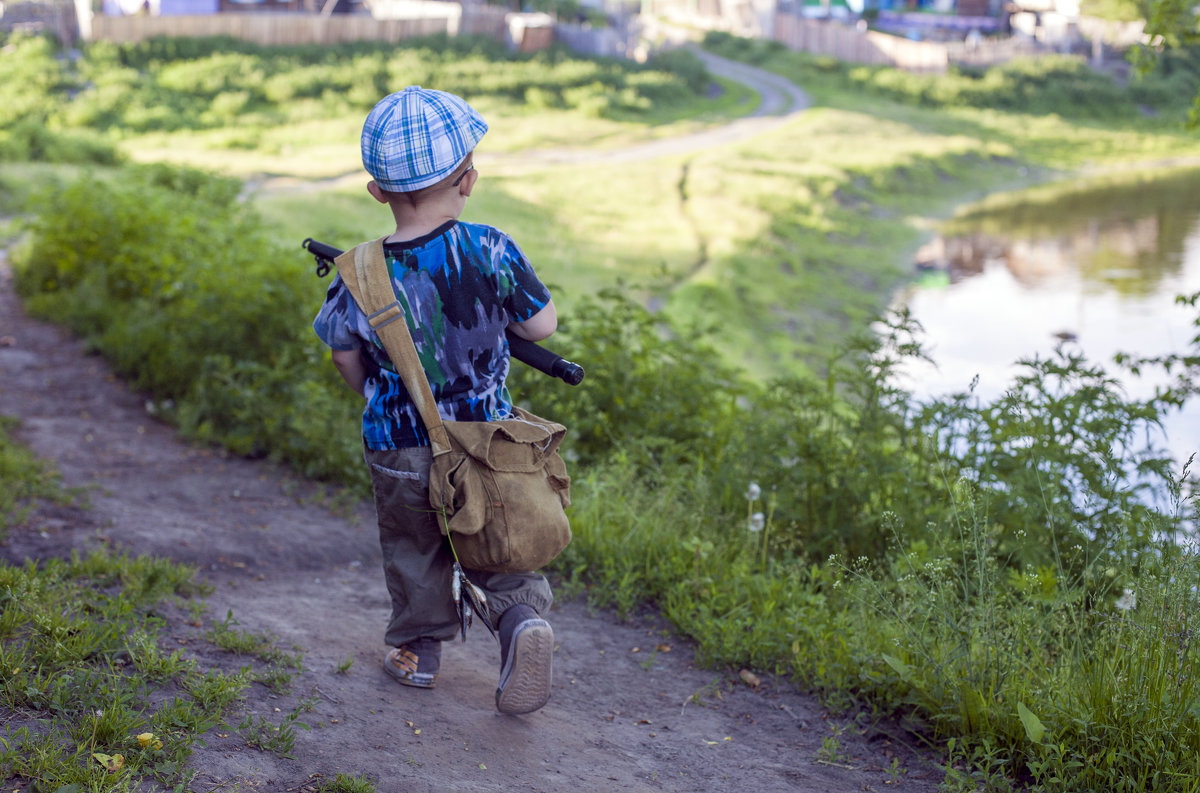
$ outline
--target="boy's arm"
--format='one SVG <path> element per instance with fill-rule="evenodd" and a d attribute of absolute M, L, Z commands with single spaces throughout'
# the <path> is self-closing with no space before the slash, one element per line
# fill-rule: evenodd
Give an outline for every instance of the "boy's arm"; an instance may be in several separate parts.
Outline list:
<path fill-rule="evenodd" d="M 554 333 L 557 327 L 557 314 L 552 298 L 546 305 L 530 318 L 521 322 L 512 322 L 506 327 L 518 337 L 535 342 L 546 338 Z"/>
<path fill-rule="evenodd" d="M 361 396 L 365 396 L 364 390 L 366 375 L 366 370 L 358 349 L 348 350 L 349 351 L 332 350 L 331 354 L 334 365 L 347 384 Z"/>

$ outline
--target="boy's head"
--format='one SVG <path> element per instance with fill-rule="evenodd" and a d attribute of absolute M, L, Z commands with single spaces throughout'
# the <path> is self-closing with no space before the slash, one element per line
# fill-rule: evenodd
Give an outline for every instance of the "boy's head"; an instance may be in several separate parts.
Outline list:
<path fill-rule="evenodd" d="M 364 122 L 361 140 L 363 166 L 382 190 L 394 193 L 411 193 L 438 183 L 455 172 L 471 153 L 489 128 L 483 118 L 460 97 L 441 91 L 412 86 L 381 99 Z"/>

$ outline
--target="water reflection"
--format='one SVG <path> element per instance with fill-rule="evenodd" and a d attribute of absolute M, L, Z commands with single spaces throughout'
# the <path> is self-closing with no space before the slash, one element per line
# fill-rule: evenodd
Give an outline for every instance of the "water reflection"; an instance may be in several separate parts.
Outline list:
<path fill-rule="evenodd" d="M 978 392 L 986 399 L 998 396 L 1010 382 L 1018 358 L 1049 354 L 1057 343 L 1075 345 L 1092 361 L 1107 365 L 1121 351 L 1150 355 L 1185 351 L 1196 332 L 1194 311 L 1174 304 L 1175 296 L 1200 291 L 1200 170 L 1149 183 L 1095 188 L 1051 196 L 1039 192 L 1000 208 L 982 207 L 957 218 L 917 254 L 918 279 L 896 297 L 925 328 L 927 344 L 938 368 L 914 367 L 908 374 L 911 388 L 921 397 L 963 390 L 979 374 Z M 1192 405 L 1184 414 L 1169 418 L 1166 438 L 1160 441 L 1180 459 L 1200 449 L 1200 407 Z M 1131 396 L 1148 396 L 1164 376 L 1127 380 L 1126 387 Z"/>

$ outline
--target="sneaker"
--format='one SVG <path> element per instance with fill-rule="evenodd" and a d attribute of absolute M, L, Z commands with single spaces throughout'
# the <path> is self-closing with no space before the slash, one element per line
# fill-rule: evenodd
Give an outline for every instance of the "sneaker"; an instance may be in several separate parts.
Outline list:
<path fill-rule="evenodd" d="M 441 645 L 439 640 L 421 638 L 387 651 L 383 664 L 385 671 L 403 685 L 421 688 L 433 688 L 439 670 Z"/>
<path fill-rule="evenodd" d="M 554 641 L 553 632 L 548 622 L 538 616 L 534 609 L 526 605 L 518 605 L 507 610 L 501 617 L 499 629 L 502 665 L 496 696 L 496 707 L 503 714 L 519 714 L 533 712 L 544 706 L 550 698 Z"/>

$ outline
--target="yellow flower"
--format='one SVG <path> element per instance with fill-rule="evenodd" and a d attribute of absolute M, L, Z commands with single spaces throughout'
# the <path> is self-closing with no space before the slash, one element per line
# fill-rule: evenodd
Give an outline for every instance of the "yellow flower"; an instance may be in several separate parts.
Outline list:
<path fill-rule="evenodd" d="M 141 748 L 145 748 L 151 745 L 151 744 L 155 739 L 154 733 L 147 732 L 137 735 L 137 739 Z"/>
<path fill-rule="evenodd" d="M 163 749 L 163 742 L 159 739 L 155 739 L 151 747 L 156 751 Z"/>

